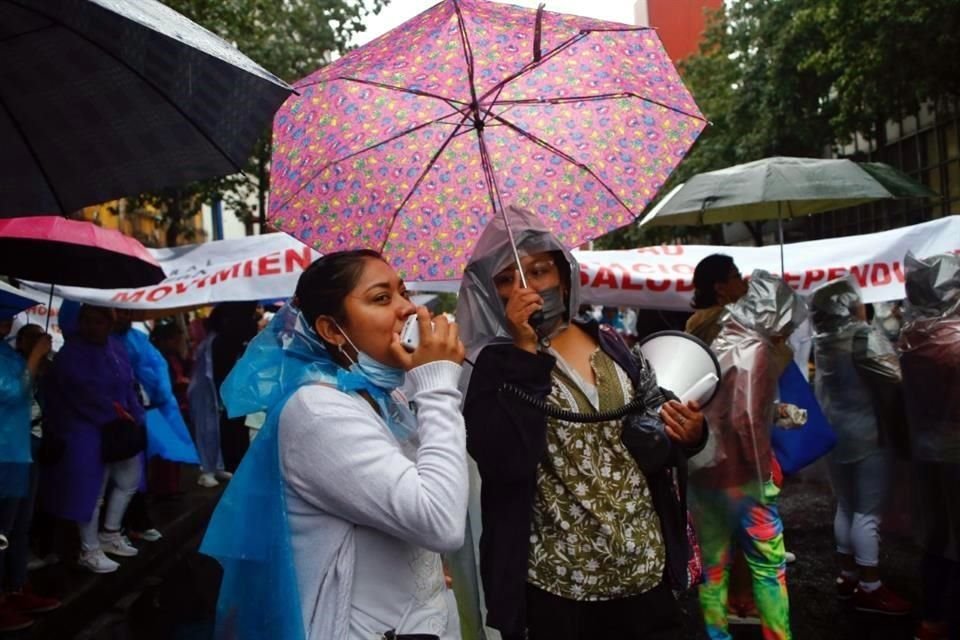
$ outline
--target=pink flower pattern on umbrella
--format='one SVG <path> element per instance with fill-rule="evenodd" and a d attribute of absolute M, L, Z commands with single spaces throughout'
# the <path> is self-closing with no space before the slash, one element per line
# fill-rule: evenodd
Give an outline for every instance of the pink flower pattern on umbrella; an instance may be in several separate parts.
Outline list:
<path fill-rule="evenodd" d="M 704 120 L 653 30 L 477 0 L 446 0 L 385 35 L 301 80 L 295 85 L 300 94 L 289 99 L 275 117 L 269 217 L 273 224 L 321 252 L 376 247 L 408 279 L 458 279 L 477 238 L 493 214 L 511 203 L 535 211 L 566 245 L 573 247 L 637 218 L 704 129 Z"/>

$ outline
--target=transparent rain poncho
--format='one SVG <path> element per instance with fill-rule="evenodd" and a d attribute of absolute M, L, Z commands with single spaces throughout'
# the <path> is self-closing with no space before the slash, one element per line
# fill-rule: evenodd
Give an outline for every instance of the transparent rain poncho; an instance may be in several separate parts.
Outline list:
<path fill-rule="evenodd" d="M 908 253 L 905 259 L 907 304 L 905 311 L 906 323 L 902 329 L 898 349 L 901 355 L 904 389 L 913 456 L 916 460 L 960 464 L 960 255 L 940 254 L 921 260 Z"/>
<path fill-rule="evenodd" d="M 199 551 L 218 559 L 224 570 L 217 610 L 217 638 L 244 639 L 301 640 L 305 637 L 285 496 L 285 485 L 280 467 L 278 443 L 279 415 L 288 398 L 303 385 L 324 383 L 346 392 L 366 391 L 378 403 L 390 429 L 400 439 L 410 436 L 416 427 L 414 416 L 399 399 L 368 382 L 363 376 L 340 367 L 295 307 L 287 304 L 277 313 L 267 328 L 254 338 L 223 384 L 221 394 L 229 416 L 234 417 L 265 410 L 267 418 L 219 502 Z M 328 533 L 331 546 L 351 535 L 352 525 L 346 523 Z M 329 630 L 323 637 L 333 637 L 337 620 L 314 622 Z M 350 584 L 341 584 L 335 596 L 350 592 Z"/>
<path fill-rule="evenodd" d="M 834 461 L 841 463 L 854 463 L 878 451 L 892 435 L 901 432 L 900 424 L 881 425 L 881 420 L 903 421 L 900 366 L 894 347 L 879 330 L 857 316 L 858 308 L 862 306 L 861 293 L 852 277 L 848 276 L 824 284 L 813 291 L 810 299 L 811 313 L 815 330 L 816 398 L 837 436 L 837 444 L 831 455 Z"/>
<path fill-rule="evenodd" d="M 507 330 L 504 304 L 497 293 L 493 277 L 516 261 L 502 217 L 497 216 L 487 226 L 478 241 L 464 275 L 460 289 L 456 317 L 468 356 L 472 361 L 483 346 L 497 339 L 513 340 Z M 532 212 L 510 205 L 504 213 L 509 219 L 520 256 L 556 251 L 562 253 L 571 273 L 569 294 L 566 307 L 568 321 L 575 315 L 579 307 L 580 288 L 578 263 L 566 249 Z M 554 329 L 554 335 L 565 327 L 565 323 Z"/>
<path fill-rule="evenodd" d="M 771 435 L 779 378 L 793 356 L 785 340 L 807 316 L 806 303 L 783 280 L 764 271 L 753 271 L 745 296 L 727 307 L 728 313 L 723 322 L 723 327 L 711 346 L 721 365 L 722 377 L 716 397 L 704 410 L 710 429 L 710 439 L 716 444 L 692 459 L 697 470 L 691 476 L 691 482 L 713 488 L 740 487 L 760 499 L 764 484 L 771 476 Z"/>

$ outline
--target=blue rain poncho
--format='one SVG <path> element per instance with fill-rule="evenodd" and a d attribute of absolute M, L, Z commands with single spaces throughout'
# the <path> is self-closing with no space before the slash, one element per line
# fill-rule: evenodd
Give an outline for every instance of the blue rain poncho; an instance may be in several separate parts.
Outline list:
<path fill-rule="evenodd" d="M 213 374 L 212 345 L 217 333 L 211 332 L 201 343 L 197 349 L 193 372 L 188 387 L 189 408 L 194 432 L 195 441 L 200 458 L 201 472 L 212 473 L 225 468 L 220 447 L 220 401 Z"/>
<path fill-rule="evenodd" d="M 409 410 L 395 402 L 388 391 L 375 386 L 362 376 L 339 366 L 296 308 L 286 305 L 250 344 L 221 387 L 221 396 L 230 417 L 265 411 L 268 417 L 225 491 L 213 515 L 200 551 L 217 559 L 224 569 L 217 610 L 216 638 L 290 640 L 301 640 L 305 637 L 287 511 L 284 480 L 280 469 L 278 428 L 280 414 L 288 398 L 304 384 L 327 384 L 345 392 L 365 391 L 376 401 L 392 432 L 401 440 L 414 432 L 415 420 Z M 331 545 L 345 532 L 330 530 Z"/>
<path fill-rule="evenodd" d="M 158 456 L 169 461 L 197 464 L 200 460 L 173 393 L 167 361 L 151 342 L 146 334 L 131 328 L 120 336 L 125 348 L 137 381 L 143 388 L 150 400 L 150 409 L 146 412 L 147 442 L 147 458 Z"/>
<path fill-rule="evenodd" d="M 0 340 L 0 497 L 21 497 L 25 495 L 28 484 L 29 466 L 32 460 L 30 448 L 30 431 L 32 395 L 32 379 L 27 370 L 25 359 L 4 341 Z"/>

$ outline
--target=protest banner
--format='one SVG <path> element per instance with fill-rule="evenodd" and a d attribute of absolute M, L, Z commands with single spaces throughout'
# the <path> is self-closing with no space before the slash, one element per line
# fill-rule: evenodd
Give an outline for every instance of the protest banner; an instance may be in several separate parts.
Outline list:
<path fill-rule="evenodd" d="M 277 299 L 292 296 L 301 271 L 320 255 L 287 234 L 277 233 L 175 248 L 151 250 L 169 277 L 157 285 L 135 289 L 104 290 L 57 286 L 56 296 L 106 306 L 151 311 L 181 309 L 228 301 Z M 665 310 L 689 310 L 694 267 L 703 258 L 715 252 L 731 255 L 745 275 L 757 268 L 780 273 L 780 246 L 752 247 L 695 245 L 665 245 L 618 251 L 577 251 L 584 304 L 638 307 Z M 911 226 L 876 233 L 796 243 L 785 245 L 786 280 L 804 295 L 826 281 L 851 273 L 861 288 L 866 303 L 904 298 L 903 260 L 908 250 L 921 257 L 944 252 L 960 252 L 960 216 L 954 215 Z M 460 281 L 407 282 L 411 290 L 428 292 L 457 291 Z M 37 289 L 49 292 L 49 285 L 34 284 Z"/>
<path fill-rule="evenodd" d="M 689 310 L 693 290 L 692 277 L 697 263 L 708 255 L 718 252 L 731 256 L 745 276 L 755 269 L 763 269 L 776 274 L 780 273 L 780 249 L 778 245 L 762 247 L 735 247 L 700 245 L 667 245 L 619 251 L 575 251 L 580 267 L 583 303 L 664 310 Z M 921 257 L 945 252 L 960 253 L 960 216 L 950 216 L 920 224 L 876 233 L 788 244 L 785 248 L 785 280 L 803 295 L 825 282 L 851 273 L 861 290 L 866 303 L 904 298 L 904 258 L 908 250 Z"/>
<path fill-rule="evenodd" d="M 292 297 L 300 272 L 321 255 L 286 234 L 275 233 L 165 249 L 149 249 L 167 275 L 166 279 L 155 285 L 133 289 L 98 289 L 74 287 L 55 287 L 56 296 L 91 304 L 149 312 L 196 307 L 230 301 L 268 300 Z M 49 285 L 29 283 L 31 287 L 49 290 Z"/>

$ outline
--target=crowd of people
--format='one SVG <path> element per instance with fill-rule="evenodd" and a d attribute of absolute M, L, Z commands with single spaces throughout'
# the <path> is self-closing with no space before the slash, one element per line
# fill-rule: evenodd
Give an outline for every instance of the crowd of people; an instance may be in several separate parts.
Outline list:
<path fill-rule="evenodd" d="M 200 334 L 210 336 L 199 346 L 212 345 L 213 367 L 194 366 L 184 327 L 171 321 L 135 326 L 128 310 L 65 302 L 57 314 L 64 345 L 53 354 L 51 337 L 40 325 L 24 324 L 12 336 L 15 318 L 0 318 L 0 404 L 0 567 L 0 631 L 15 631 L 31 626 L 35 616 L 59 608 L 60 600 L 32 592 L 28 571 L 66 560 L 99 575 L 118 571 L 123 560 L 139 555 L 137 542 L 152 543 L 164 537 L 151 520 L 151 500 L 182 495 L 181 464 L 200 464 L 199 485 L 210 488 L 236 468 L 249 442 L 249 430 L 222 419 L 215 384 L 221 382 L 256 330 L 260 311 L 255 303 L 226 303 L 205 320 L 197 319 Z M 211 376 L 207 388 L 192 394 L 196 373 Z M 214 429 L 213 435 L 192 428 L 197 423 Z"/>
<path fill-rule="evenodd" d="M 86 305 L 60 317 L 67 342 L 51 361 L 49 336 L 33 324 L 20 329 L 13 347 L 0 343 L 3 485 L 0 618 L 11 629 L 59 603 L 30 592 L 26 581 L 35 494 L 38 512 L 76 523 L 80 566 L 102 574 L 139 551 L 134 542 L 160 539 L 141 491 L 179 487 L 177 445 L 195 446 L 202 488 L 229 480 L 200 548 L 223 566 L 217 626 L 223 637 L 320 640 L 478 637 L 494 628 L 503 639 L 683 638 L 684 620 L 677 594 L 696 589 L 706 633 L 713 640 L 730 638 L 730 618 L 756 615 L 765 639 L 791 639 L 787 554 L 777 499 L 787 478 L 774 442 L 778 428 L 804 428 L 803 408 L 782 400 L 779 383 L 797 360 L 790 336 L 808 321 L 812 326 L 812 397 L 829 422 L 836 442 L 825 458 L 837 504 L 833 526 L 837 561 L 836 596 L 864 612 L 904 616 L 914 607 L 884 584 L 880 567 L 881 527 L 897 456 L 913 465 L 915 528 L 923 555 L 919 639 L 957 638 L 960 579 L 960 401 L 960 257 L 906 258 L 906 301 L 901 314 L 884 309 L 871 324 L 860 290 L 850 277 L 827 282 L 805 299 L 777 276 L 758 270 L 745 278 L 729 256 L 712 255 L 696 266 L 689 332 L 716 356 L 722 375 L 711 403 L 684 402 L 665 387 L 615 313 L 582 313 L 576 259 L 526 211 L 510 206 L 513 238 L 497 219 L 484 231 L 462 280 L 455 321 L 414 306 L 399 274 L 373 250 L 326 254 L 303 271 L 294 298 L 267 323 L 259 323 L 255 302 L 218 305 L 189 348 L 185 326 L 160 322 L 148 337 L 130 326 L 130 315 Z M 173 424 L 161 445 L 152 444 L 149 411 Z M 409 349 L 398 336 L 415 315 L 420 341 Z M 246 420 L 266 416 L 252 442 Z M 144 484 L 150 454 L 159 459 Z M 43 430 L 31 446 L 31 424 Z M 189 442 L 177 441 L 182 421 Z"/>

